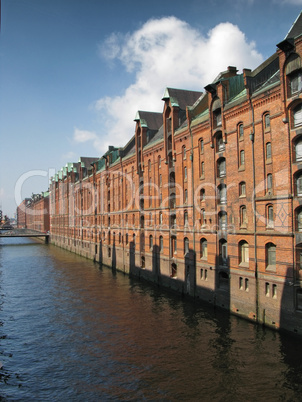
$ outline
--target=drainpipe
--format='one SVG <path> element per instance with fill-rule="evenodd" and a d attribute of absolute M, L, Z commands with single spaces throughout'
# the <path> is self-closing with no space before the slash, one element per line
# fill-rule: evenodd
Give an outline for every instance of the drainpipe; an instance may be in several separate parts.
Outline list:
<path fill-rule="evenodd" d="M 255 275 L 256 295 L 255 299 L 256 311 L 256 322 L 259 322 L 259 285 L 258 272 L 257 249 L 257 234 L 256 236 L 257 228 L 256 203 L 255 196 L 255 189 L 256 185 L 255 180 L 255 153 L 254 148 L 255 126 L 255 121 L 254 110 L 250 94 L 249 95 L 249 100 L 252 119 L 252 130 L 250 134 L 250 139 L 252 143 L 252 154 L 253 176 L 253 202 L 254 224 L 254 249 L 255 271 Z"/>
<path fill-rule="evenodd" d="M 193 136 L 191 126 L 191 118 L 190 113 L 188 107 L 187 108 L 186 112 L 187 116 L 188 126 L 190 135 L 191 143 L 191 150 L 190 154 L 191 166 L 191 173 L 192 201 L 192 209 L 193 227 L 192 225 L 193 231 L 193 249 L 194 267 L 195 269 L 194 276 L 193 297 L 195 297 L 196 287 L 196 274 L 197 276 L 196 267 L 196 257 L 195 236 L 195 212 L 194 181 L 194 170 L 193 149 Z"/>

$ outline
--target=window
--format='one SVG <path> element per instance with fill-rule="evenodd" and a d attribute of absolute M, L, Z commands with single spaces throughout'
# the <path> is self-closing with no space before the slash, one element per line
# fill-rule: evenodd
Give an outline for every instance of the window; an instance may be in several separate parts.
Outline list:
<path fill-rule="evenodd" d="M 301 161 L 302 159 L 302 137 L 299 137 L 297 141 L 295 143 L 295 160 L 297 161 Z"/>
<path fill-rule="evenodd" d="M 292 96 L 302 90 L 302 74 L 301 70 L 298 70 L 288 75 L 289 85 L 289 95 Z"/>
<path fill-rule="evenodd" d="M 273 228 L 274 226 L 274 212 L 273 207 L 274 206 L 270 205 L 268 206 L 267 207 L 267 227 L 269 228 Z"/>
<path fill-rule="evenodd" d="M 127 246 L 128 244 L 128 234 L 126 234 L 126 239 L 125 240 Z"/>
<path fill-rule="evenodd" d="M 270 287 L 268 282 L 266 282 L 265 285 L 265 295 L 268 297 L 270 294 Z"/>
<path fill-rule="evenodd" d="M 277 285 L 275 284 L 273 284 L 272 289 L 272 296 L 273 298 L 277 298 Z"/>
<path fill-rule="evenodd" d="M 188 225 L 188 213 L 186 210 L 184 213 L 184 226 L 187 227 Z"/>
<path fill-rule="evenodd" d="M 160 173 L 159 178 L 159 186 L 162 187 L 162 176 Z"/>
<path fill-rule="evenodd" d="M 300 171 L 299 173 L 296 177 L 296 190 L 297 196 L 302 196 L 302 174 Z"/>
<path fill-rule="evenodd" d="M 135 248 L 136 242 L 135 244 L 136 239 L 136 235 L 134 233 L 133 235 L 133 248 Z"/>
<path fill-rule="evenodd" d="M 227 258 L 228 260 L 227 253 L 227 244 L 226 240 L 222 239 L 219 242 L 219 261 L 220 265 L 226 266 L 227 264 Z"/>
<path fill-rule="evenodd" d="M 245 165 L 245 154 L 244 150 L 241 150 L 240 153 L 240 165 L 241 167 Z"/>
<path fill-rule="evenodd" d="M 249 262 L 249 246 L 247 242 L 245 241 L 241 241 L 239 244 L 239 263 L 242 264 L 248 264 Z"/>
<path fill-rule="evenodd" d="M 221 110 L 219 107 L 218 109 L 216 109 L 213 113 L 213 118 L 214 128 L 219 127 L 222 125 Z"/>
<path fill-rule="evenodd" d="M 270 128 L 270 116 L 268 113 L 264 115 L 264 126 L 265 130 L 269 130 Z"/>
<path fill-rule="evenodd" d="M 245 291 L 248 291 L 249 289 L 249 279 L 247 278 L 245 278 Z"/>
<path fill-rule="evenodd" d="M 176 215 L 174 214 L 172 214 L 170 219 L 171 225 L 171 227 L 172 229 L 176 229 L 177 222 L 176 221 Z"/>
<path fill-rule="evenodd" d="M 220 204 L 225 204 L 227 202 L 227 198 L 226 185 L 224 184 L 222 184 L 218 186 L 218 199 Z"/>
<path fill-rule="evenodd" d="M 189 240 L 186 236 L 184 239 L 184 254 L 187 255 L 185 254 L 189 253 Z"/>
<path fill-rule="evenodd" d="M 164 251 L 163 250 L 163 236 L 160 236 L 159 238 L 160 252 Z"/>
<path fill-rule="evenodd" d="M 204 162 L 202 161 L 200 165 L 200 175 L 201 177 L 204 176 L 204 171 L 205 173 L 204 168 Z"/>
<path fill-rule="evenodd" d="M 161 156 L 158 156 L 158 167 L 161 168 Z"/>
<path fill-rule="evenodd" d="M 176 236 L 172 236 L 171 239 L 171 255 L 173 256 L 177 251 L 177 247 Z"/>
<path fill-rule="evenodd" d="M 208 254 L 207 247 L 207 240 L 204 238 L 203 237 L 200 241 L 200 259 L 208 260 L 207 259 Z"/>
<path fill-rule="evenodd" d="M 170 200 L 170 207 L 171 209 L 175 209 L 176 203 L 176 198 L 175 193 L 171 193 L 169 198 Z"/>
<path fill-rule="evenodd" d="M 269 142 L 267 143 L 266 144 L 266 160 L 267 160 L 271 159 L 271 143 Z"/>
<path fill-rule="evenodd" d="M 293 110 L 293 123 L 294 127 L 300 126 L 302 123 L 302 103 L 299 103 Z"/>
<path fill-rule="evenodd" d="M 224 150 L 225 149 L 225 145 L 223 139 L 222 133 L 220 131 L 218 134 L 217 132 L 216 139 L 216 148 L 217 152 L 220 152 Z"/>
<path fill-rule="evenodd" d="M 301 208 L 297 210 L 296 214 L 297 228 L 296 230 L 300 232 L 302 232 L 302 208 Z"/>
<path fill-rule="evenodd" d="M 226 175 L 226 165 L 225 158 L 220 158 L 217 163 L 218 178 L 219 177 L 225 177 Z"/>
<path fill-rule="evenodd" d="M 172 263 L 171 266 L 171 276 L 172 278 L 176 278 L 177 276 L 177 265 L 174 263 Z"/>
<path fill-rule="evenodd" d="M 272 191 L 273 183 L 273 181 L 272 174 L 268 174 L 267 177 L 267 191 Z"/>
<path fill-rule="evenodd" d="M 244 205 L 240 207 L 240 226 L 246 226 L 247 222 L 247 218 L 246 205 L 245 207 Z"/>
<path fill-rule="evenodd" d="M 153 250 L 153 237 L 151 234 L 149 237 L 149 249 L 152 250 Z"/>
<path fill-rule="evenodd" d="M 243 278 L 241 277 L 239 277 L 239 289 L 242 290 L 243 288 Z"/>
<path fill-rule="evenodd" d="M 205 199 L 205 189 L 202 188 L 200 191 L 200 202 L 204 201 Z"/>
<path fill-rule="evenodd" d="M 226 231 L 227 229 L 227 213 L 224 211 L 220 211 L 218 215 L 218 219 L 219 229 L 222 231 Z"/>
<path fill-rule="evenodd" d="M 185 165 L 184 170 L 184 180 L 187 180 L 187 168 Z"/>
<path fill-rule="evenodd" d="M 183 146 L 183 160 L 186 160 L 186 146 Z"/>
<path fill-rule="evenodd" d="M 239 196 L 241 197 L 245 197 L 246 195 L 246 184 L 245 182 L 241 182 L 239 185 Z"/>
<path fill-rule="evenodd" d="M 265 247 L 266 251 L 266 268 L 269 269 L 275 269 L 276 265 L 276 246 L 272 243 L 267 243 Z"/>
<path fill-rule="evenodd" d="M 203 209 L 201 209 L 201 215 L 200 222 L 201 226 L 205 225 L 205 210 Z"/>
<path fill-rule="evenodd" d="M 241 139 L 242 141 L 244 132 L 243 128 L 243 124 L 239 124 L 238 129 L 238 137 L 240 141 Z"/>
<path fill-rule="evenodd" d="M 159 224 L 162 225 L 163 223 L 163 215 L 161 211 L 159 214 Z"/>
<path fill-rule="evenodd" d="M 199 142 L 199 152 L 201 156 L 204 152 L 204 143 L 203 139 L 200 139 Z"/>
<path fill-rule="evenodd" d="M 188 200 L 188 191 L 189 190 L 185 189 L 184 194 L 185 198 L 184 196 L 184 203 L 187 204 Z"/>

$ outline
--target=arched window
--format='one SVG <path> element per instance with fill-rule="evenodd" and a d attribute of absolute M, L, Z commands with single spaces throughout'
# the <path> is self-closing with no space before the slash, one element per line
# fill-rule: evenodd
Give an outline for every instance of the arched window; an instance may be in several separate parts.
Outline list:
<path fill-rule="evenodd" d="M 295 161 L 297 162 L 302 160 L 302 137 L 300 136 L 295 142 Z"/>
<path fill-rule="evenodd" d="M 188 212 L 186 211 L 184 211 L 184 226 L 187 227 L 188 225 Z"/>
<path fill-rule="evenodd" d="M 204 142 L 202 138 L 199 140 L 199 153 L 201 156 L 204 152 Z"/>
<path fill-rule="evenodd" d="M 296 94 L 302 90 L 302 78 L 301 65 L 301 61 L 300 57 L 296 54 L 292 53 L 288 58 L 286 62 L 286 67 L 285 71 L 287 78 L 287 87 L 288 97 L 290 97 Z"/>
<path fill-rule="evenodd" d="M 159 244 L 160 252 L 164 251 L 163 250 L 163 236 L 160 236 L 159 239 Z"/>
<path fill-rule="evenodd" d="M 221 102 L 219 98 L 216 98 L 213 103 L 212 109 L 213 115 L 213 124 L 214 128 L 219 127 L 222 125 L 221 112 Z"/>
<path fill-rule="evenodd" d="M 302 103 L 299 103 L 293 110 L 293 125 L 294 127 L 298 127 L 298 126 L 302 125 Z"/>
<path fill-rule="evenodd" d="M 158 159 L 158 168 L 161 168 L 161 157 L 159 154 Z"/>
<path fill-rule="evenodd" d="M 205 200 L 205 190 L 203 187 L 200 191 L 200 198 L 199 196 L 200 202 L 201 202 Z"/>
<path fill-rule="evenodd" d="M 205 224 L 205 210 L 203 209 L 201 209 L 200 216 L 200 222 L 201 226 L 204 226 Z"/>
<path fill-rule="evenodd" d="M 224 239 L 220 239 L 219 242 L 219 261 L 220 265 L 225 266 L 227 266 L 228 261 L 227 250 L 227 241 Z"/>
<path fill-rule="evenodd" d="M 183 151 L 183 160 L 186 160 L 186 146 L 184 145 L 182 149 Z"/>
<path fill-rule="evenodd" d="M 137 235 L 133 234 L 133 246 L 135 249 L 136 241 L 136 236 Z"/>
<path fill-rule="evenodd" d="M 302 269 L 302 243 L 296 245 L 296 263 L 298 274 Z"/>
<path fill-rule="evenodd" d="M 243 124 L 241 122 L 238 126 L 238 139 L 241 140 L 243 139 L 244 132 L 243 128 Z"/>
<path fill-rule="evenodd" d="M 266 144 L 266 160 L 271 159 L 271 144 L 272 143 L 268 142 Z"/>
<path fill-rule="evenodd" d="M 239 242 L 239 263 L 242 264 L 248 264 L 249 262 L 249 246 L 247 242 L 243 240 Z"/>
<path fill-rule="evenodd" d="M 268 205 L 267 208 L 267 228 L 273 228 L 274 226 L 274 212 L 273 205 Z"/>
<path fill-rule="evenodd" d="M 226 231 L 227 229 L 227 213 L 224 211 L 220 211 L 218 215 L 218 219 L 219 229 L 222 231 Z"/>
<path fill-rule="evenodd" d="M 240 226 L 246 226 L 247 222 L 247 217 L 246 206 L 244 205 L 243 204 L 240 208 Z"/>
<path fill-rule="evenodd" d="M 246 195 L 246 183 L 244 182 L 240 182 L 239 185 L 239 196 L 241 197 L 245 197 Z"/>
<path fill-rule="evenodd" d="M 188 252 L 189 254 L 189 240 L 186 236 L 184 239 L 184 254 L 185 256 Z"/>
<path fill-rule="evenodd" d="M 205 173 L 204 162 L 203 160 L 200 164 L 200 175 L 201 177 L 204 176 Z"/>
<path fill-rule="evenodd" d="M 266 268 L 269 269 L 275 269 L 276 265 L 276 245 L 270 242 L 271 243 L 267 243 L 265 247 L 266 253 Z"/>
<path fill-rule="evenodd" d="M 226 163 L 225 158 L 220 158 L 219 160 L 218 158 L 217 165 L 217 169 L 218 177 L 225 177 L 226 175 Z"/>
<path fill-rule="evenodd" d="M 224 184 L 220 184 L 218 187 L 218 199 L 220 204 L 225 204 L 227 201 L 227 194 L 226 185 Z"/>
<path fill-rule="evenodd" d="M 265 113 L 263 118 L 264 120 L 264 126 L 265 130 L 269 130 L 270 128 L 270 117 L 269 113 Z"/>
<path fill-rule="evenodd" d="M 176 229 L 176 222 L 177 224 L 176 219 L 176 214 L 172 214 L 170 218 L 171 226 L 172 229 Z"/>
<path fill-rule="evenodd" d="M 171 255 L 173 256 L 177 251 L 177 245 L 176 236 L 172 236 L 171 239 Z"/>
<path fill-rule="evenodd" d="M 272 191 L 273 185 L 273 179 L 272 174 L 268 174 L 267 177 L 267 191 Z"/>
<path fill-rule="evenodd" d="M 171 276 L 172 278 L 176 278 L 177 276 L 177 265 L 174 263 L 172 263 L 171 266 Z"/>
<path fill-rule="evenodd" d="M 159 224 L 162 225 L 163 223 L 163 215 L 161 211 L 159 214 Z"/>
<path fill-rule="evenodd" d="M 240 152 L 240 162 L 239 160 L 240 167 L 243 167 L 245 164 L 245 152 L 246 151 L 242 150 Z"/>
<path fill-rule="evenodd" d="M 151 234 L 149 237 L 149 249 L 152 250 L 153 250 L 153 237 Z"/>
<path fill-rule="evenodd" d="M 170 207 L 171 209 L 175 209 L 176 203 L 176 198 L 175 193 L 171 193 L 169 198 L 170 200 Z"/>
<path fill-rule="evenodd" d="M 187 180 L 187 168 L 185 165 L 184 170 L 184 180 Z"/>
<path fill-rule="evenodd" d="M 200 258 L 206 260 L 207 260 L 208 253 L 207 246 L 207 240 L 205 238 L 201 238 L 203 239 L 200 239 Z"/>
<path fill-rule="evenodd" d="M 223 139 L 222 132 L 218 132 L 216 135 L 216 151 L 219 152 L 224 151 L 225 147 L 225 145 Z"/>
<path fill-rule="evenodd" d="M 301 207 L 296 210 L 296 229 L 298 232 L 302 232 L 302 209 Z"/>
<path fill-rule="evenodd" d="M 296 195 L 298 196 L 302 196 L 302 173 L 300 170 L 296 176 L 296 181 L 295 179 L 296 187 Z"/>

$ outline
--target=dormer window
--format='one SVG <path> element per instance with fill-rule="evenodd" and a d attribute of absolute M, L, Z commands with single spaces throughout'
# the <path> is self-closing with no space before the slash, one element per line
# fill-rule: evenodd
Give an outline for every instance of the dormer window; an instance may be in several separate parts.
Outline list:
<path fill-rule="evenodd" d="M 221 108 L 221 104 L 220 99 L 217 98 L 213 103 L 212 109 L 213 115 L 213 127 L 216 128 L 221 126 L 222 125 Z"/>
<path fill-rule="evenodd" d="M 300 70 L 298 70 L 289 75 L 288 78 L 289 88 L 290 96 L 292 96 L 298 93 L 302 90 L 302 71 Z"/>

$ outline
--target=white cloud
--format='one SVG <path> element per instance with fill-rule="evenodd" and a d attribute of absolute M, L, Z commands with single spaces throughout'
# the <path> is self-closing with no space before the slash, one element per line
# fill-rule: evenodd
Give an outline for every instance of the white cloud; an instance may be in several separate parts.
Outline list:
<path fill-rule="evenodd" d="M 236 26 L 228 22 L 217 25 L 205 37 L 198 31 L 185 22 L 173 17 L 149 20 L 138 30 L 123 37 L 118 34 L 112 34 L 101 48 L 102 55 L 111 62 L 118 60 L 128 72 L 132 72 L 135 76 L 135 82 L 127 88 L 125 92 L 119 96 L 101 98 L 96 103 L 96 110 L 101 111 L 106 131 L 105 138 L 102 143 L 102 151 L 106 150 L 109 144 L 120 146 L 125 145 L 134 132 L 134 117 L 137 110 L 162 111 L 163 103 L 160 99 L 166 87 L 203 91 L 204 86 L 213 81 L 220 71 L 224 71 L 230 65 L 237 67 L 240 71 L 244 68 L 254 68 L 262 62 L 263 58 L 257 50 L 255 42 L 248 42 L 243 32 Z M 78 133 L 79 139 L 83 138 L 94 139 L 95 133 L 85 134 Z"/>
<path fill-rule="evenodd" d="M 80 130 L 77 128 L 75 128 L 74 131 L 73 139 L 78 143 L 83 143 L 92 140 L 96 139 L 97 137 L 96 133 L 86 130 Z"/>

